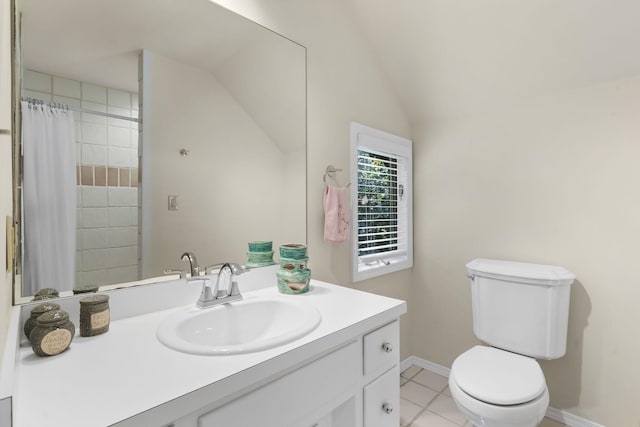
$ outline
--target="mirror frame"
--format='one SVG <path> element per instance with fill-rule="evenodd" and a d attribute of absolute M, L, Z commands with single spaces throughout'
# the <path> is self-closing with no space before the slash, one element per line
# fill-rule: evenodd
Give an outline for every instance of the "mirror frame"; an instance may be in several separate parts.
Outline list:
<path fill-rule="evenodd" d="M 21 75 L 22 65 L 21 43 L 22 37 L 22 14 L 18 6 L 18 0 L 10 0 L 11 40 L 11 77 L 12 81 L 11 90 L 12 156 L 13 233 L 13 254 L 12 265 L 13 305 L 21 304 L 21 282 L 18 278 L 22 272 L 22 223 L 21 200 L 22 188 L 19 180 L 22 175 L 22 162 L 19 147 L 21 147 L 21 119 L 19 105 L 22 86 L 22 79 Z"/>
<path fill-rule="evenodd" d="M 10 8 L 11 80 L 11 94 L 12 156 L 13 244 L 12 274 L 13 294 L 13 306 L 32 302 L 22 295 L 22 221 L 22 190 L 21 179 L 23 175 L 23 163 L 21 153 L 21 124 L 20 103 L 22 91 L 23 62 L 22 49 L 22 11 L 20 5 L 20 0 L 9 0 Z M 305 155 L 305 172 L 304 181 L 306 191 L 308 187 L 308 72 L 307 47 L 287 37 L 230 9 L 211 0 L 217 6 L 240 17 L 249 23 L 256 25 L 301 47 L 304 53 L 304 133 Z M 100 291 L 137 286 L 146 286 L 175 279 L 171 276 L 163 277 L 141 278 L 134 282 L 100 286 Z M 304 236 L 306 245 L 309 235 L 307 220 L 308 195 L 305 191 L 304 203 L 305 227 Z"/>

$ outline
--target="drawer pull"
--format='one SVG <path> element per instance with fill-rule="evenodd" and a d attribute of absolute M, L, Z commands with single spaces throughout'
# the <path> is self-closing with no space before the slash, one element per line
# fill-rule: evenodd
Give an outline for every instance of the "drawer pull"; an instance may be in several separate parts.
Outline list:
<path fill-rule="evenodd" d="M 387 414 L 389 414 L 393 412 L 393 406 L 389 403 L 384 403 L 382 406 L 382 410 Z"/>
<path fill-rule="evenodd" d="M 385 352 L 390 353 L 393 351 L 393 347 L 390 343 L 386 342 L 382 344 L 382 348 Z"/>

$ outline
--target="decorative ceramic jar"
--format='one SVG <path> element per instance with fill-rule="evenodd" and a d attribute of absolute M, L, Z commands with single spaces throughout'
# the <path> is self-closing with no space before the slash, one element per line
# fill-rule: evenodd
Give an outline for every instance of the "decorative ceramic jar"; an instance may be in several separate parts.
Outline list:
<path fill-rule="evenodd" d="M 59 297 L 59 293 L 57 289 L 53 288 L 43 288 L 35 293 L 34 296 L 33 301 L 37 301 L 50 299 L 57 298 Z"/>
<path fill-rule="evenodd" d="M 94 295 L 80 299 L 80 335 L 84 337 L 93 336 L 105 333 L 109 330 L 110 321 L 109 296 L 107 295 Z"/>
<path fill-rule="evenodd" d="M 273 256 L 274 252 L 272 248 L 272 241 L 254 241 L 248 243 L 249 249 L 247 253 L 248 257 L 248 262 L 246 263 L 246 267 L 251 268 L 266 266 L 275 264 L 273 260 Z"/>
<path fill-rule="evenodd" d="M 31 310 L 30 316 L 25 322 L 23 331 L 28 339 L 32 330 L 36 327 L 37 323 L 37 318 L 46 312 L 60 309 L 60 306 L 57 304 L 49 302 L 45 302 L 36 306 Z"/>
<path fill-rule="evenodd" d="M 276 272 L 279 292 L 286 294 L 299 294 L 308 292 L 311 271 L 307 267 L 308 258 L 307 253 L 307 249 L 305 245 L 297 244 L 280 245 L 280 269 Z"/>
<path fill-rule="evenodd" d="M 88 285 L 90 286 L 81 287 L 83 286 L 76 287 L 72 290 L 74 295 L 78 294 L 89 293 L 94 293 L 99 291 L 99 286 L 97 285 Z"/>
<path fill-rule="evenodd" d="M 36 355 L 43 357 L 56 355 L 66 350 L 69 346 L 75 334 L 75 326 L 69 321 L 68 314 L 62 310 L 52 310 L 44 313 L 37 318 L 37 325 L 31 332 L 29 336 L 29 340 Z"/>

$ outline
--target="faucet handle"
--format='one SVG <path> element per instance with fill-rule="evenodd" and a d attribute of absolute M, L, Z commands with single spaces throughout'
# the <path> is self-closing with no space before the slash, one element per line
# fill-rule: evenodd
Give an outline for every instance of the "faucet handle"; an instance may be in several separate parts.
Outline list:
<path fill-rule="evenodd" d="M 228 295 L 229 296 L 235 296 L 240 295 L 239 287 L 237 281 L 232 281 L 230 292 L 229 290 Z"/>
<path fill-rule="evenodd" d="M 163 275 L 173 275 L 178 274 L 180 275 L 180 279 L 185 279 L 186 277 L 186 271 L 177 269 L 166 269 L 164 270 L 163 271 Z"/>
<path fill-rule="evenodd" d="M 206 277 L 202 279 L 202 288 L 200 296 L 197 305 L 200 307 L 204 307 L 204 304 L 215 299 L 212 292 L 211 288 L 209 285 L 210 280 Z"/>

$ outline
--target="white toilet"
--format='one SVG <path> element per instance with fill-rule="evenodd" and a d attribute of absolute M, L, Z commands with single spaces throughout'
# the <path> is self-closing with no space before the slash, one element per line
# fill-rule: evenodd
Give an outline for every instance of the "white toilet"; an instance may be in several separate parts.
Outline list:
<path fill-rule="evenodd" d="M 471 280 L 474 335 L 492 347 L 478 345 L 457 357 L 452 366 L 449 378 L 449 385 L 452 397 L 460 410 L 475 426 L 490 427 L 536 427 L 545 415 L 549 402 L 549 396 L 544 375 L 536 359 L 556 359 L 565 355 L 571 285 L 576 277 L 563 267 L 484 259 L 476 259 L 466 264 Z"/>

